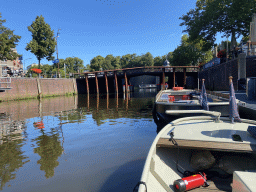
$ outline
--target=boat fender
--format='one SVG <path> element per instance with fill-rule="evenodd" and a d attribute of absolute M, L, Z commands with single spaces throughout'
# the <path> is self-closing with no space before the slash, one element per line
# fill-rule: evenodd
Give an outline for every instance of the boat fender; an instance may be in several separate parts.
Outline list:
<path fill-rule="evenodd" d="M 141 181 L 139 181 L 136 185 L 133 190 L 133 192 L 137 192 L 139 188 L 139 187 L 142 183 L 145 187 L 146 189 L 146 192 L 147 192 L 147 186 L 145 182 Z"/>
<path fill-rule="evenodd" d="M 206 180 L 207 180 L 205 172 L 204 174 L 201 173 L 186 177 L 185 177 L 181 179 L 176 180 L 173 185 L 176 192 L 182 192 L 186 191 L 202 186 L 209 186 Z"/>

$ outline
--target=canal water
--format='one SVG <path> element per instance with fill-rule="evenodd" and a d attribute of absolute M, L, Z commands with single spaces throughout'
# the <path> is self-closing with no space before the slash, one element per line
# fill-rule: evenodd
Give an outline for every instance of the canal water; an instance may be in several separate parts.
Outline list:
<path fill-rule="evenodd" d="M 135 185 L 140 179 L 146 157 L 152 142 L 157 134 L 156 127 L 152 117 L 152 109 L 156 92 L 154 89 L 135 92 L 130 95 L 94 95 L 82 95 L 67 97 L 62 97 L 48 98 L 40 100 L 30 100 L 7 102 L 0 103 L 0 191 L 12 192 L 19 191 L 35 191 L 39 192 L 64 191 L 109 192 L 121 191 L 124 192 L 132 191 Z"/>

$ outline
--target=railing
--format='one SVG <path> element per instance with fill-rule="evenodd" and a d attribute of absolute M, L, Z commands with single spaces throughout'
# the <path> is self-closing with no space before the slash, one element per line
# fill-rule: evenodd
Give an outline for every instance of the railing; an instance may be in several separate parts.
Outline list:
<path fill-rule="evenodd" d="M 199 68 L 198 66 L 167 66 L 169 67 L 163 66 L 153 66 L 149 67 L 149 66 L 147 67 L 139 67 L 129 68 L 119 69 L 109 70 L 90 72 L 78 73 L 74 73 L 74 75 L 75 77 L 83 75 L 88 75 L 88 78 L 92 77 L 96 77 L 95 76 L 96 73 L 98 77 L 103 76 L 105 72 L 107 75 L 108 76 L 114 76 L 114 72 L 115 73 L 119 76 L 119 75 L 123 75 L 126 70 L 127 75 L 132 75 L 140 73 L 148 73 L 159 72 L 163 72 L 163 68 L 165 72 L 173 72 L 174 68 L 175 70 L 175 72 L 183 72 L 184 68 L 186 68 L 186 72 L 198 72 Z"/>
<path fill-rule="evenodd" d="M 9 77 L 3 77 L 1 78 L 0 79 L 0 90 L 12 89 L 11 88 L 11 78 Z"/>

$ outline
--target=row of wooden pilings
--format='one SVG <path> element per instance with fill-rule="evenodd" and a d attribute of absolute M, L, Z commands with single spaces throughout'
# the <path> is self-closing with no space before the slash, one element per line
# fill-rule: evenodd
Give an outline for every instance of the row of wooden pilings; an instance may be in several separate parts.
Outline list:
<path fill-rule="evenodd" d="M 104 73 L 105 82 L 106 88 L 106 93 L 109 93 L 108 82 L 108 78 L 107 76 L 108 72 L 113 72 L 114 74 L 115 90 L 118 94 L 118 88 L 117 71 L 123 71 L 124 79 L 124 83 L 125 89 L 122 91 L 126 92 L 130 92 L 129 86 L 128 83 L 127 70 L 143 69 L 142 67 L 136 67 L 138 68 L 112 70 L 103 71 L 91 72 L 87 72 L 83 73 L 84 77 L 85 77 L 87 93 L 89 93 L 89 84 L 88 75 L 90 74 L 94 74 L 95 76 L 96 92 L 99 93 L 98 77 L 97 76 L 98 73 L 102 74 Z M 183 66 L 177 66 L 165 67 L 160 66 L 156 67 L 148 67 L 144 69 L 153 68 L 161 68 L 162 72 L 160 81 L 161 85 L 161 89 L 165 89 L 165 85 L 166 69 L 172 69 L 172 82 L 168 81 L 169 85 L 171 82 L 173 86 L 171 87 L 175 87 L 176 86 L 175 83 L 176 80 L 175 75 L 176 68 L 183 68 L 184 77 L 183 78 L 183 86 L 186 85 L 186 69 L 189 68 L 197 68 L 199 67 Z M 166 72 L 171 72 L 169 71 L 168 71 Z M 80 74 L 79 74 L 77 75 L 82 75 Z"/>

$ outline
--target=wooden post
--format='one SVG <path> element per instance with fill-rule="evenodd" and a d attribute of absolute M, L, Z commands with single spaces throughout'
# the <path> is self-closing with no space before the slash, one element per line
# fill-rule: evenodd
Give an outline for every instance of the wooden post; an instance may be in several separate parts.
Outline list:
<path fill-rule="evenodd" d="M 186 84 L 186 68 L 183 69 L 184 75 L 184 79 L 183 84 L 184 82 L 183 88 Z"/>
<path fill-rule="evenodd" d="M 40 79 L 38 78 L 36 78 L 37 82 L 38 90 L 38 98 L 41 98 L 42 94 L 41 86 L 40 81 Z"/>
<path fill-rule="evenodd" d="M 173 68 L 173 87 L 175 87 L 175 68 Z"/>
<path fill-rule="evenodd" d="M 124 71 L 125 75 L 125 92 L 128 93 L 128 82 L 127 78 L 126 71 Z"/>
<path fill-rule="evenodd" d="M 87 94 L 89 94 L 89 87 L 88 78 L 88 74 L 86 74 L 85 77 L 86 82 Z"/>
<path fill-rule="evenodd" d="M 89 98 L 89 93 L 87 93 L 87 111 L 90 111 Z"/>
<path fill-rule="evenodd" d="M 96 109 L 97 107 L 97 113 L 99 109 L 99 94 L 97 92 L 97 105 Z"/>
<path fill-rule="evenodd" d="M 105 77 L 106 89 L 106 93 L 109 93 L 108 86 L 107 72 L 105 72 Z"/>
<path fill-rule="evenodd" d="M 117 76 L 117 72 L 115 71 L 114 73 L 115 79 L 116 93 L 118 93 L 118 85 Z"/>
<path fill-rule="evenodd" d="M 107 92 L 107 111 L 109 108 L 109 94 Z"/>
<path fill-rule="evenodd" d="M 162 68 L 162 74 L 163 72 L 162 77 L 162 90 L 166 89 L 165 88 L 165 68 Z"/>
<path fill-rule="evenodd" d="M 95 73 L 96 89 L 98 95 L 99 93 L 99 89 L 98 84 L 97 73 Z"/>

